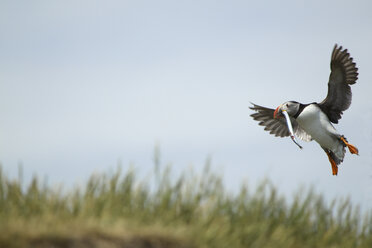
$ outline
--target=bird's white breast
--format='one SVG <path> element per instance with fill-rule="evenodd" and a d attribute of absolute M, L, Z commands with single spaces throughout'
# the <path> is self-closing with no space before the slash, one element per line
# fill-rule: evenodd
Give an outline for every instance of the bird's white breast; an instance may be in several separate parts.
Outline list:
<path fill-rule="evenodd" d="M 323 148 L 326 148 L 335 152 L 339 151 L 339 143 L 337 140 L 340 135 L 338 134 L 336 130 L 330 122 L 326 114 L 322 112 L 320 108 L 315 104 L 311 104 L 304 108 L 300 115 L 297 117 L 297 121 L 301 128 L 310 135 L 311 135 L 313 139 L 319 143 Z"/>

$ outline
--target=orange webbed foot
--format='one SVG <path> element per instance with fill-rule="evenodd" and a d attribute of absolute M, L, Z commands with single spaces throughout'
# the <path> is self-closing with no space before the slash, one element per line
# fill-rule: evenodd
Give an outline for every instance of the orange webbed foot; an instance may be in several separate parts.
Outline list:
<path fill-rule="evenodd" d="M 326 152 L 326 153 L 331 164 L 332 170 L 332 175 L 337 175 L 338 173 L 338 167 L 336 163 L 332 158 L 329 152 Z"/>
<path fill-rule="evenodd" d="M 348 143 L 345 138 L 341 136 L 340 138 L 343 143 L 347 146 L 350 152 L 350 153 L 354 154 L 359 155 L 359 152 L 357 148 L 353 145 Z"/>

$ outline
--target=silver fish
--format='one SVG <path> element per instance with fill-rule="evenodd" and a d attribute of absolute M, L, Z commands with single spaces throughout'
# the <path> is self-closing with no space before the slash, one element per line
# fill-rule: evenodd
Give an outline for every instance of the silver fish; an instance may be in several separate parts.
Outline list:
<path fill-rule="evenodd" d="M 285 111 L 281 112 L 283 113 L 286 119 L 287 124 L 290 134 L 290 136 L 294 143 L 301 149 L 304 148 L 300 145 L 299 145 L 298 141 L 297 141 L 295 136 L 293 130 L 290 118 L 287 112 Z"/>

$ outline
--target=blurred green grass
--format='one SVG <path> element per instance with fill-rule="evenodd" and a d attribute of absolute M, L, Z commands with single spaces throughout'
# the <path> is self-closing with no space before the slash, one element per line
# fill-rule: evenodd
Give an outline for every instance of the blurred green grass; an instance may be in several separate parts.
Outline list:
<path fill-rule="evenodd" d="M 257 188 L 251 189 L 242 185 L 238 193 L 227 192 L 223 184 L 221 176 L 215 174 L 210 170 L 209 161 L 200 175 L 189 171 L 175 177 L 170 167 L 161 167 L 156 160 L 153 179 L 140 180 L 133 168 L 123 172 L 120 167 L 113 173 L 93 174 L 85 185 L 68 191 L 44 184 L 35 176 L 27 187 L 23 185 L 22 179 L 9 179 L 0 168 L 0 247 L 226 247 L 372 247 L 372 216 L 361 213 L 349 200 L 335 200 L 327 204 L 322 195 L 315 194 L 313 190 L 300 190 L 292 199 L 285 199 L 270 181 L 264 180 Z"/>

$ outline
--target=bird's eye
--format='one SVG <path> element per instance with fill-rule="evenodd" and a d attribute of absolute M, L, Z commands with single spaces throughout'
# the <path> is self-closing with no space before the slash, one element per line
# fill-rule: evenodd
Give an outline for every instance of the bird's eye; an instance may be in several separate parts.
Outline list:
<path fill-rule="evenodd" d="M 289 107 L 289 104 L 287 102 L 286 107 Z"/>

